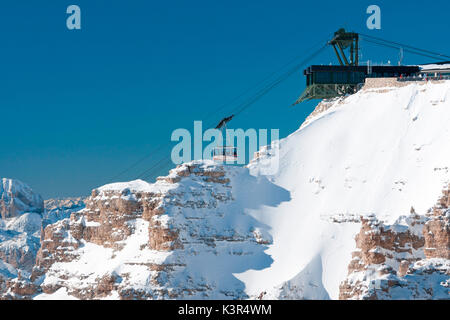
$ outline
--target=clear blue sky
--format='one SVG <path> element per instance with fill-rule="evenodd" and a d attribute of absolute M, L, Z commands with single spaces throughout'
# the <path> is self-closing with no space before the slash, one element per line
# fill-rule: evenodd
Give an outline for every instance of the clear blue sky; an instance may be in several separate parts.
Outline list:
<path fill-rule="evenodd" d="M 106 183 L 114 176 L 150 152 L 160 143 L 169 144 L 172 130 L 179 128 L 191 128 L 194 120 L 199 120 L 295 57 L 309 54 L 313 45 L 323 42 L 340 27 L 444 53 L 450 54 L 449 27 L 449 1 L 252 1 L 217 0 L 187 1 L 124 1 L 82 0 L 64 1 L 44 0 L 38 1 L 2 0 L 0 6 L 0 111 L 1 127 L 0 150 L 0 177 L 17 178 L 27 183 L 46 198 L 89 194 L 91 189 Z M 317 101 L 291 108 L 291 104 L 304 89 L 304 77 L 298 72 L 233 121 L 232 126 L 242 128 L 279 128 L 282 138 L 297 129 Z M 362 60 L 397 61 L 398 51 L 381 49 L 362 44 Z M 66 28 L 66 7 L 71 4 L 80 5 L 82 13 L 82 30 L 71 31 Z M 382 30 L 367 30 L 365 9 L 371 4 L 381 6 Z M 162 156 L 157 153 L 116 180 L 132 180 Z M 329 48 L 311 64 L 336 62 Z M 404 64 L 429 62 L 426 58 L 418 57 L 405 53 Z M 217 120 L 227 115 L 225 111 L 216 115 Z M 158 174 L 165 174 L 168 169 L 162 169 Z"/>

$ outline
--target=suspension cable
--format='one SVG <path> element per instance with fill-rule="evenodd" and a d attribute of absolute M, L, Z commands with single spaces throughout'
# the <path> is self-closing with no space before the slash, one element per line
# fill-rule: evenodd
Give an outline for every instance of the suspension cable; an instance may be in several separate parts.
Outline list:
<path fill-rule="evenodd" d="M 421 52 L 431 54 L 429 55 L 421 54 L 428 57 L 431 57 L 431 55 L 441 57 L 446 58 L 450 58 L 450 56 L 442 54 L 443 53 L 438 53 L 428 50 L 415 47 L 397 42 L 386 40 L 376 37 L 364 34 L 358 33 L 365 38 L 369 38 L 364 40 L 369 41 L 369 39 L 370 39 L 387 43 L 391 44 L 393 48 L 400 48 L 400 47 L 404 48 L 408 48 L 412 50 Z M 419 54 L 420 53 L 416 52 L 409 51 L 409 52 L 417 54 Z M 437 60 L 439 59 L 435 57 L 431 58 L 433 58 Z M 407 52 L 409 50 L 403 49 Z"/>
<path fill-rule="evenodd" d="M 249 100 L 243 103 L 237 107 L 237 111 L 233 113 L 235 116 L 240 114 L 251 106 L 269 92 L 300 69 L 303 65 L 312 59 L 320 53 L 327 45 L 326 44 L 305 59 L 300 63 L 296 65 L 283 74 L 274 81 L 263 88 Z M 138 178 L 142 177 L 141 178 L 145 179 L 153 175 L 154 172 L 161 169 L 161 165 L 165 166 L 165 161 L 167 164 L 171 160 L 164 157 L 154 165 L 139 175 Z"/>
<path fill-rule="evenodd" d="M 417 55 L 430 58 L 433 59 L 443 61 L 441 58 L 437 58 L 434 56 L 427 54 L 419 52 L 414 51 L 410 49 L 407 49 L 403 48 L 404 51 L 407 52 Z M 364 41 L 382 46 L 391 48 L 398 49 L 398 48 L 399 47 L 388 44 L 383 43 L 376 41 L 371 40 L 362 38 Z"/>
<path fill-rule="evenodd" d="M 267 84 L 254 95 L 233 109 L 231 110 L 237 110 L 234 114 L 236 115 L 241 113 L 248 108 L 281 83 L 297 71 L 306 63 L 317 55 L 328 45 L 326 44 L 298 64 L 291 68 L 273 81 Z M 271 73 L 253 86 L 241 93 L 237 96 L 207 115 L 205 119 L 210 118 L 215 115 L 221 110 L 232 104 L 244 96 L 253 89 L 262 85 L 274 75 L 284 69 L 298 59 L 302 55 L 299 55 L 289 61 L 276 71 Z M 157 170 L 161 169 L 161 165 L 164 165 L 170 161 L 170 157 L 164 155 L 160 160 L 156 161 L 152 166 L 138 175 L 138 178 L 146 178 L 152 175 Z M 114 179 L 126 173 L 147 159 L 170 146 L 170 143 L 160 145 L 153 151 L 137 161 L 131 166 L 122 171 L 117 175 L 112 178 Z M 206 127 L 210 127 L 216 122 L 210 121 Z"/>

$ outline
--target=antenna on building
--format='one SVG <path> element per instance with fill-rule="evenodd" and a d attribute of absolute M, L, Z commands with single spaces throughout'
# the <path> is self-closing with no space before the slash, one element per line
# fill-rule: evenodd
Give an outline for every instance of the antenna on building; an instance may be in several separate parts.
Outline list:
<path fill-rule="evenodd" d="M 402 64 L 403 58 L 404 56 L 403 49 L 401 46 L 399 49 L 399 58 L 398 65 L 401 66 Z"/>

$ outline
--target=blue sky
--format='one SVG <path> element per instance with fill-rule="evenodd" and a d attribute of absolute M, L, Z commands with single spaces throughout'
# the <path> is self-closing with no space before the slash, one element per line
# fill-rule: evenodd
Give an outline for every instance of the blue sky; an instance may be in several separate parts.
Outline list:
<path fill-rule="evenodd" d="M 50 1 L 17 1 L 3 0 L 0 5 L 0 27 L 2 31 L 0 53 L 0 117 L 1 121 L 0 158 L 0 177 L 16 178 L 26 182 L 45 197 L 88 195 L 91 189 L 103 184 L 162 144 L 169 146 L 164 152 L 155 154 L 115 180 L 132 180 L 170 151 L 170 135 L 175 128 L 192 128 L 194 120 L 199 120 L 296 57 L 300 60 L 309 53 L 312 46 L 323 43 L 340 27 L 431 50 L 450 54 L 448 13 L 450 9 L 449 1 L 434 1 L 428 6 L 422 1 L 200 1 Z M 304 78 L 299 71 L 234 120 L 229 126 L 237 128 L 279 128 L 281 138 L 296 130 L 318 101 L 294 107 L 289 106 L 304 89 Z M 398 54 L 397 50 L 381 49 L 363 43 L 361 60 L 396 61 Z M 66 8 L 73 3 L 81 7 L 82 30 L 69 31 L 66 27 Z M 381 30 L 367 30 L 365 10 L 372 3 L 381 7 Z M 310 64 L 337 63 L 329 49 L 313 60 Z M 405 53 L 404 64 L 431 62 L 431 60 Z M 212 117 L 219 120 L 227 114 L 226 109 Z M 164 168 L 154 174 L 165 174 L 169 168 Z"/>

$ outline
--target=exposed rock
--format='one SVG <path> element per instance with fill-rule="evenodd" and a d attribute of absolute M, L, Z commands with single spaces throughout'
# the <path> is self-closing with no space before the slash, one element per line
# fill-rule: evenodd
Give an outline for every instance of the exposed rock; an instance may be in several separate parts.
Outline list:
<path fill-rule="evenodd" d="M 7 281 L 6 285 L 7 291 L 0 299 L 9 300 L 13 299 L 18 300 L 31 299 L 35 293 L 39 290 L 38 286 L 28 279 L 26 278 L 21 278 L 20 273 L 18 278 L 11 279 Z"/>
<path fill-rule="evenodd" d="M 412 208 L 410 216 L 399 220 L 393 225 L 386 225 L 378 221 L 375 217 L 361 218 L 362 223 L 361 232 L 355 237 L 357 249 L 353 254 L 353 258 L 348 268 L 349 275 L 340 287 L 340 299 L 450 299 L 449 287 L 450 283 L 450 252 L 449 239 L 450 235 L 449 222 L 449 190 L 444 190 L 442 197 L 428 215 L 424 216 L 417 215 Z"/>
<path fill-rule="evenodd" d="M 423 232 L 425 239 L 425 246 L 424 250 L 427 258 L 441 258 L 450 259 L 450 190 L 445 190 L 442 197 L 438 202 L 438 203 L 429 216 L 430 220 L 425 224 Z"/>

